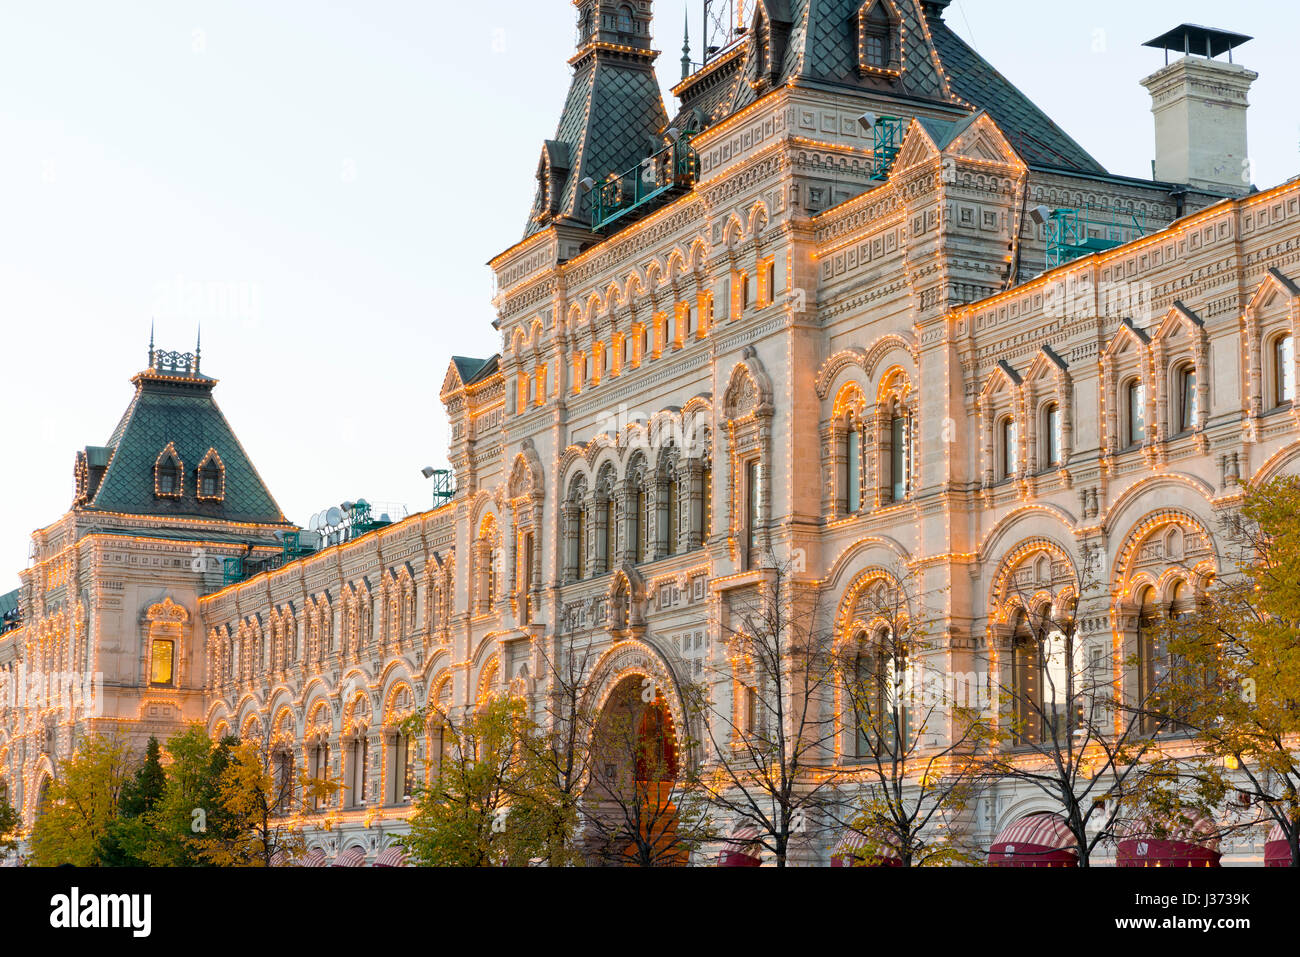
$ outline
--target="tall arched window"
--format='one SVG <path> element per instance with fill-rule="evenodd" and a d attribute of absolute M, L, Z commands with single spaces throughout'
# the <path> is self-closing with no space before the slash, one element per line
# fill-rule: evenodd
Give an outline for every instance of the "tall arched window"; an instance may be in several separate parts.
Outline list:
<path fill-rule="evenodd" d="M 634 562 L 639 565 L 647 560 L 647 540 L 649 524 L 649 502 L 643 485 L 638 482 L 634 495 L 634 508 L 633 512 L 634 530 Z"/>
<path fill-rule="evenodd" d="M 1044 451 L 1043 462 L 1044 467 L 1052 467 L 1061 465 L 1061 436 L 1062 422 L 1060 408 L 1056 403 L 1049 403 L 1044 410 L 1043 417 L 1043 443 L 1042 447 Z"/>
<path fill-rule="evenodd" d="M 605 514 L 605 522 L 603 532 L 603 554 L 602 572 L 608 572 L 614 569 L 617 537 L 617 502 L 613 495 L 609 494 L 604 504 Z"/>
<path fill-rule="evenodd" d="M 1196 370 L 1193 364 L 1188 363 L 1179 367 L 1176 377 L 1178 407 L 1178 434 L 1194 430 L 1197 426 L 1199 411 L 1199 396 Z"/>
<path fill-rule="evenodd" d="M 622 6 L 618 8 L 617 17 L 617 30 L 621 33 L 631 34 L 634 30 L 632 10 L 627 6 Z"/>
<path fill-rule="evenodd" d="M 1137 612 L 1137 632 L 1136 639 L 1137 661 L 1137 699 L 1135 703 L 1139 709 L 1147 710 L 1155 703 L 1154 698 L 1164 683 L 1167 671 L 1167 661 L 1159 631 L 1155 589 L 1149 584 L 1139 589 L 1134 599 Z M 1146 731 L 1154 730 L 1155 722 L 1153 715 L 1144 715 L 1143 723 Z"/>
<path fill-rule="evenodd" d="M 701 542 L 706 543 L 711 533 L 712 481 L 712 473 L 711 460 L 704 458 L 701 469 L 701 494 L 698 502 L 694 503 L 694 528 L 698 532 Z"/>
<path fill-rule="evenodd" d="M 999 424 L 1001 469 L 1001 478 L 1008 479 L 1014 477 L 1018 466 L 1019 454 L 1018 429 L 1014 415 L 1009 415 L 1000 420 Z"/>
<path fill-rule="evenodd" d="M 1042 659 L 1039 643 L 1025 613 L 1022 609 L 1016 615 L 1010 651 L 1010 681 L 1012 692 L 1013 742 L 1019 746 L 1034 744 L 1040 740 L 1040 734 L 1043 702 L 1041 681 Z"/>
<path fill-rule="evenodd" d="M 576 528 L 574 538 L 574 550 L 573 563 L 576 569 L 575 575 L 577 580 L 583 580 L 586 574 L 587 562 L 587 514 L 585 502 L 579 502 L 576 514 Z"/>
<path fill-rule="evenodd" d="M 846 512 L 855 513 L 861 508 L 862 502 L 861 470 L 862 458 L 861 428 L 855 416 L 850 416 L 847 423 L 847 429 L 845 441 L 844 486 L 846 494 Z"/>
<path fill-rule="evenodd" d="M 1278 337 L 1274 342 L 1273 352 L 1275 405 L 1279 406 L 1295 400 L 1295 362 L 1293 337 L 1289 334 Z"/>
<path fill-rule="evenodd" d="M 1145 438 L 1146 391 L 1139 379 L 1131 379 L 1127 384 L 1125 390 L 1125 406 L 1127 417 L 1127 446 L 1136 446 L 1144 442 Z"/>
<path fill-rule="evenodd" d="M 650 359 L 652 354 L 652 327 L 648 324 L 643 326 L 641 338 L 641 354 L 640 361 L 644 362 Z"/>
<path fill-rule="evenodd" d="M 680 481 L 675 467 L 670 473 L 667 485 L 667 551 L 669 555 L 677 555 L 679 548 L 679 518 L 680 496 Z"/>
<path fill-rule="evenodd" d="M 859 54 L 860 66 L 866 69 L 884 70 L 896 67 L 894 50 L 895 42 L 893 25 L 887 13 L 883 1 L 874 4 L 869 11 L 860 12 L 858 28 Z"/>
<path fill-rule="evenodd" d="M 855 749 L 857 757 L 901 758 L 909 752 L 910 719 L 906 697 L 906 675 L 908 667 L 906 651 L 902 643 L 894 640 L 894 635 L 890 627 L 880 627 L 871 639 L 864 633 L 858 636 L 853 671 L 853 685 L 850 695 L 856 722 Z"/>
<path fill-rule="evenodd" d="M 892 501 L 900 502 L 906 499 L 910 492 L 911 452 L 910 417 L 903 410 L 896 407 L 890 419 L 890 484 Z"/>

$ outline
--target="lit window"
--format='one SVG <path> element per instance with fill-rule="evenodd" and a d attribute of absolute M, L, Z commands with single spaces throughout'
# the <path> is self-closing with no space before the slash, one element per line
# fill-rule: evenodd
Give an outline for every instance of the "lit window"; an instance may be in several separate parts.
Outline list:
<path fill-rule="evenodd" d="M 171 640 L 162 639 L 154 639 L 151 644 L 151 684 L 158 685 L 172 685 L 174 678 L 175 643 Z"/>

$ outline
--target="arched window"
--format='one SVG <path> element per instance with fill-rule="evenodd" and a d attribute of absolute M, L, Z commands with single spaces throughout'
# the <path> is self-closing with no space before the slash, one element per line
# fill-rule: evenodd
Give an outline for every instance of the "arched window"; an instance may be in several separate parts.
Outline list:
<path fill-rule="evenodd" d="M 328 785 L 330 781 L 330 752 L 328 739 L 322 736 L 315 743 L 311 748 L 309 756 L 310 770 L 311 777 L 323 785 Z M 329 799 L 326 793 L 327 787 L 316 788 L 313 798 L 313 806 L 315 810 L 321 810 L 327 803 Z"/>
<path fill-rule="evenodd" d="M 862 502 L 861 472 L 862 456 L 861 429 L 856 417 L 850 416 L 845 439 L 845 458 L 843 483 L 846 494 L 846 512 L 855 513 L 861 508 Z"/>
<path fill-rule="evenodd" d="M 999 424 L 1001 471 L 1002 478 L 1007 479 L 1014 477 L 1018 466 L 1019 453 L 1018 430 L 1017 424 L 1014 416 L 1010 415 L 1000 420 Z"/>
<path fill-rule="evenodd" d="M 622 350 L 621 371 L 624 371 L 632 367 L 632 339 L 630 335 L 624 335 L 622 342 Z"/>
<path fill-rule="evenodd" d="M 634 495 L 634 506 L 632 518 L 634 525 L 633 533 L 634 551 L 634 563 L 641 564 L 647 560 L 647 540 L 649 524 L 649 502 L 643 485 L 638 481 Z"/>
<path fill-rule="evenodd" d="M 1177 391 L 1177 422 L 1179 434 L 1193 431 L 1197 426 L 1199 411 L 1199 394 L 1196 370 L 1193 364 L 1187 363 L 1179 367 L 1176 375 Z"/>
<path fill-rule="evenodd" d="M 601 567 L 603 572 L 608 572 L 614 569 L 617 538 L 617 502 L 613 495 L 609 493 L 604 504 L 605 518 L 603 533 L 603 559 Z"/>
<path fill-rule="evenodd" d="M 640 361 L 643 362 L 650 360 L 652 353 L 652 330 L 651 325 L 647 324 L 642 327 L 641 344 L 641 354 Z"/>
<path fill-rule="evenodd" d="M 698 502 L 693 503 L 694 510 L 693 519 L 694 530 L 698 533 L 701 542 L 706 544 L 711 533 L 712 485 L 712 471 L 711 460 L 704 458 L 701 468 L 701 494 Z"/>
<path fill-rule="evenodd" d="M 578 486 L 574 491 L 571 501 L 571 512 L 574 525 L 570 541 L 570 551 L 569 561 L 575 580 L 583 580 L 586 574 L 587 558 L 587 505 L 585 499 L 585 486 Z"/>
<path fill-rule="evenodd" d="M 1275 407 L 1295 400 L 1295 362 L 1293 337 L 1289 334 L 1278 337 L 1274 342 L 1273 350 Z"/>
<path fill-rule="evenodd" d="M 1019 747 L 1039 742 L 1043 704 L 1041 678 L 1042 660 L 1040 645 L 1025 613 L 1022 609 L 1016 615 L 1010 652 L 1010 677 L 1013 718 L 1013 742 Z"/>
<path fill-rule="evenodd" d="M 1043 446 L 1044 454 L 1043 461 L 1044 467 L 1052 467 L 1061 465 L 1061 432 L 1062 426 L 1061 413 L 1059 407 L 1056 403 L 1050 403 L 1044 408 L 1043 419 Z"/>
<path fill-rule="evenodd" d="M 1146 390 L 1139 379 L 1128 380 L 1125 390 L 1125 408 L 1127 416 L 1127 447 L 1141 445 L 1145 439 Z"/>
<path fill-rule="evenodd" d="M 388 786 L 387 803 L 395 806 L 409 802 L 414 787 L 415 739 L 410 733 L 399 732 L 391 736 L 389 743 L 390 750 L 389 759 L 390 772 Z"/>
<path fill-rule="evenodd" d="M 849 696 L 857 726 L 855 736 L 855 753 L 857 757 L 900 758 L 909 753 L 910 717 L 905 695 L 908 664 L 905 646 L 894 638 L 891 628 L 881 627 L 871 639 L 863 632 L 856 639 L 851 685 Z"/>
<path fill-rule="evenodd" d="M 368 760 L 368 741 L 363 731 L 351 741 L 348 751 L 348 766 L 346 796 L 348 806 L 357 807 L 366 803 L 366 779 Z"/>
<path fill-rule="evenodd" d="M 858 20 L 859 64 L 863 70 L 886 70 L 897 69 L 896 39 L 894 26 L 885 8 L 885 2 L 876 2 L 869 10 L 860 12 Z"/>
<path fill-rule="evenodd" d="M 632 11 L 630 7 L 626 6 L 622 6 L 618 8 L 617 17 L 617 32 L 629 34 L 634 33 L 634 24 Z"/>
<path fill-rule="evenodd" d="M 168 443 L 156 460 L 154 466 L 155 496 L 178 498 L 183 494 L 183 465 L 172 443 Z"/>
<path fill-rule="evenodd" d="M 678 553 L 680 543 L 679 528 L 680 482 L 676 468 L 670 472 L 667 484 L 667 507 L 666 511 L 667 531 L 667 555 L 674 555 Z"/>
<path fill-rule="evenodd" d="M 890 484 L 892 501 L 899 502 L 905 500 L 910 493 L 911 454 L 910 416 L 897 406 L 890 420 Z"/>

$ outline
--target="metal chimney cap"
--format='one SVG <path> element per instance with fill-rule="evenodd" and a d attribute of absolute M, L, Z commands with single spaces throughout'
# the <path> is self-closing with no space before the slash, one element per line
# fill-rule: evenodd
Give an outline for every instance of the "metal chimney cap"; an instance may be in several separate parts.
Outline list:
<path fill-rule="evenodd" d="M 1162 35 L 1146 42 L 1144 46 L 1180 53 L 1186 53 L 1199 56 L 1206 55 L 1213 58 L 1231 50 L 1253 39 L 1253 37 L 1235 32 L 1193 24 L 1184 23 Z"/>

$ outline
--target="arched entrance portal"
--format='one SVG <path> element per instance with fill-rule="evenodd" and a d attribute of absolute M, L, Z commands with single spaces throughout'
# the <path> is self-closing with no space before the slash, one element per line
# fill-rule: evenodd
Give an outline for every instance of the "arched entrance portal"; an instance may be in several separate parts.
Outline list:
<path fill-rule="evenodd" d="M 651 679 L 631 674 L 620 681 L 608 697 L 595 724 L 590 787 L 587 792 L 591 855 L 600 863 L 639 866 L 669 866 L 686 864 L 687 851 L 678 836 L 678 810 L 673 800 L 679 773 L 678 741 L 673 718 Z"/>

